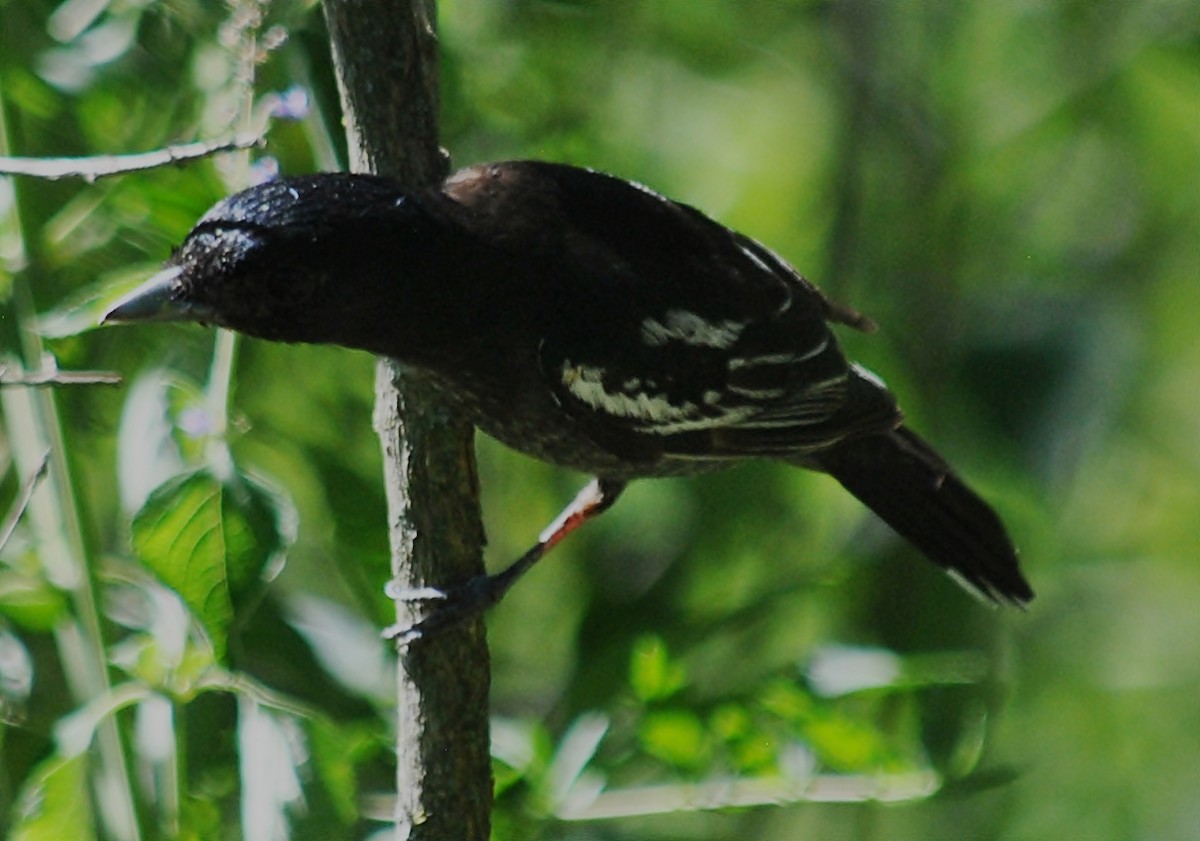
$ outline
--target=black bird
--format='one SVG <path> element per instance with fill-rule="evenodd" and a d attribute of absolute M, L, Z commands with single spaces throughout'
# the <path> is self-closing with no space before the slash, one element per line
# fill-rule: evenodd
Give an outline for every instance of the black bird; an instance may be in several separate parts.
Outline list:
<path fill-rule="evenodd" d="M 268 340 L 336 344 L 394 358 L 428 373 L 447 399 L 480 429 L 521 452 L 596 476 L 524 557 L 498 575 L 478 579 L 448 594 L 450 600 L 414 629 L 392 629 L 407 640 L 494 603 L 526 569 L 570 531 L 608 507 L 631 479 L 696 474 L 750 458 L 770 458 L 830 474 L 933 561 L 988 600 L 1022 604 L 1033 597 L 1002 522 L 927 443 L 905 426 L 895 398 L 876 376 L 844 359 L 829 325 L 875 329 L 866 316 L 833 302 L 765 246 L 641 186 L 590 170 L 542 162 L 514 161 L 466 168 L 432 189 L 410 190 L 392 180 L 368 175 L 320 174 L 270 181 L 227 198 L 205 213 L 161 273 L 114 305 L 106 321 L 187 320 L 219 325 Z"/>

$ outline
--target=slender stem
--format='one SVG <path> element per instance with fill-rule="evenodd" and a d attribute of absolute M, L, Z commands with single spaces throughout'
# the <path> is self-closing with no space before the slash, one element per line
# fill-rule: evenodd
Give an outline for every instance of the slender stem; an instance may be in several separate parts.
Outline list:
<path fill-rule="evenodd" d="M 164 763 L 161 789 L 163 793 L 162 802 L 159 807 L 163 820 L 165 830 L 169 837 L 177 837 L 180 831 L 182 790 L 186 760 L 185 748 L 187 743 L 186 718 L 183 714 L 185 705 L 176 699 L 170 699 L 170 703 L 172 741 L 169 754 Z"/>
<path fill-rule="evenodd" d="M 0 175 L 22 175 L 51 180 L 79 178 L 90 182 L 100 178 L 143 171 L 205 158 L 222 152 L 244 150 L 263 145 L 265 138 L 260 132 L 235 136 L 226 140 L 197 142 L 170 146 L 142 153 L 80 157 L 30 158 L 0 156 Z"/>
<path fill-rule="evenodd" d="M 210 468 L 219 479 L 225 480 L 233 476 L 234 466 L 227 439 L 230 395 L 232 389 L 238 341 L 237 334 L 227 330 L 218 330 L 215 337 L 213 356 L 206 392 L 207 408 L 213 432 L 208 438 L 207 460 Z M 238 108 L 236 120 L 240 134 L 250 134 L 254 118 L 254 91 L 258 46 L 258 29 L 262 23 L 262 10 L 256 2 L 248 2 L 235 9 L 235 14 L 242 13 L 245 21 L 234 49 L 235 78 L 238 89 Z M 232 191 L 250 186 L 250 146 L 244 146 L 226 160 L 222 172 L 226 187 Z"/>
<path fill-rule="evenodd" d="M 81 704 L 111 692 L 95 582 L 84 541 L 53 389 L 0 389 L 0 396 L 18 466 L 28 475 L 46 458 L 47 476 L 29 503 L 30 523 L 36 534 L 48 578 L 67 593 L 72 607 L 71 616 L 60 622 L 54 634 L 72 696 Z M 140 836 L 128 766 L 115 717 L 106 717 L 96 729 L 96 764 L 92 779 L 95 801 L 107 836 L 120 841 L 137 841 Z M 33 327 L 35 312 L 26 271 L 15 271 L 11 303 L 23 359 L 20 364 L 24 371 L 39 371 L 55 367 L 47 362 L 40 337 Z M 27 250 L 21 222 L 21 201 L 18 193 L 11 209 L 17 232 L 18 263 L 24 266 Z M 9 146 L 2 91 L 0 89 L 0 154 L 7 153 Z"/>
<path fill-rule="evenodd" d="M 214 342 L 214 350 L 206 392 L 207 408 L 212 431 L 207 441 L 207 462 L 214 475 L 223 482 L 231 478 L 234 470 L 232 456 L 228 445 L 227 434 L 229 423 L 229 400 L 232 387 L 238 340 L 237 334 L 227 330 L 218 330 Z"/>
<path fill-rule="evenodd" d="M 39 482 L 44 478 L 48 471 L 49 451 L 44 454 L 38 468 L 25 481 L 9 513 L 0 525 L 0 550 L 1 552 L 15 530 L 21 518 L 24 514 Z"/>

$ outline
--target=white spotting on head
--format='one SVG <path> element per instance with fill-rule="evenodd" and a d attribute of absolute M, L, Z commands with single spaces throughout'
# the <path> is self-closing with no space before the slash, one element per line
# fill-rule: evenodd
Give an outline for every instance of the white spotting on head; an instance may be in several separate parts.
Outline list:
<path fill-rule="evenodd" d="M 641 337 L 646 344 L 653 347 L 660 347 L 672 341 L 679 341 L 689 345 L 725 349 L 730 347 L 736 342 L 747 325 L 743 322 L 723 320 L 714 323 L 707 321 L 697 314 L 683 310 L 674 309 L 667 311 L 662 322 L 649 318 L 641 323 Z"/>

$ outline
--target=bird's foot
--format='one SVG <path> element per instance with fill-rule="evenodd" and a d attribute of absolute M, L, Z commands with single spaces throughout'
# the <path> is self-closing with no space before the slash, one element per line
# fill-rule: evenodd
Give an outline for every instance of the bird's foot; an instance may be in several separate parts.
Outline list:
<path fill-rule="evenodd" d="M 499 601 L 512 583 L 507 570 L 496 575 L 479 575 L 458 586 L 444 590 L 432 587 L 403 588 L 390 581 L 385 591 L 391 599 L 412 604 L 429 604 L 431 608 L 424 618 L 412 624 L 397 623 L 385 628 L 381 636 L 402 646 L 421 638 L 433 635 L 477 616 Z"/>
<path fill-rule="evenodd" d="M 436 603 L 424 618 L 413 624 L 396 623 L 384 629 L 382 636 L 402 646 L 452 627 L 479 615 L 498 602 L 523 574 L 568 534 L 612 505 L 623 489 L 625 482 L 597 478 L 591 481 L 541 535 L 538 542 L 506 569 L 494 575 L 478 575 L 459 585 L 445 590 L 433 587 L 406 587 L 394 581 L 389 583 L 385 591 L 392 600 L 410 603 Z"/>

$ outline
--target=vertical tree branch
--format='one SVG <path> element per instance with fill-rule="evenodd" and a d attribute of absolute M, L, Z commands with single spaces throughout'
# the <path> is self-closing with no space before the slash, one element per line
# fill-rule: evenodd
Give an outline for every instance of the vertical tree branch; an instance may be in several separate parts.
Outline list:
<path fill-rule="evenodd" d="M 418 841 L 486 841 L 489 835 L 492 788 L 488 739 L 489 659 L 482 622 L 475 620 L 430 639 L 419 640 L 400 652 L 397 745 L 397 838 Z M 375 423 L 384 451 L 393 573 L 400 588 L 447 587 L 481 573 L 482 528 L 479 517 L 471 428 L 442 404 L 418 372 L 406 371 L 387 359 L 379 361 Z M 434 183 L 445 176 L 446 162 L 437 143 L 438 63 L 434 0 L 324 0 L 351 153 L 351 169 L 393 176 L 414 187 Z M 408 604 L 397 604 L 398 623 L 413 622 Z"/>

